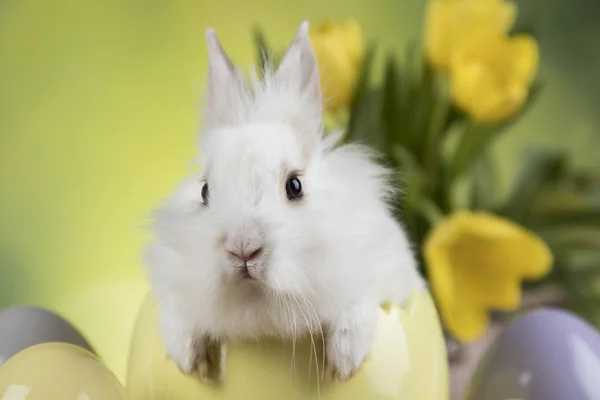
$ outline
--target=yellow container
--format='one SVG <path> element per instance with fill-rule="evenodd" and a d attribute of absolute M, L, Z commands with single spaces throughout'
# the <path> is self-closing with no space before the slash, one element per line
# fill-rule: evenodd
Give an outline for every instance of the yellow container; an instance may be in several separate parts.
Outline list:
<path fill-rule="evenodd" d="M 124 388 L 114 375 L 90 352 L 80 347 L 71 344 L 51 342 L 32 346 L 16 354 L 0 366 L 0 400 L 126 400 L 126 394 Z"/>
<path fill-rule="evenodd" d="M 329 383 L 317 379 L 317 370 L 322 371 L 322 348 L 320 335 L 315 341 L 313 348 L 309 337 L 296 343 L 295 360 L 292 360 L 293 347 L 291 343 L 276 341 L 234 344 L 227 347 L 224 369 L 224 378 L 220 386 L 203 383 L 183 375 L 166 355 L 157 326 L 156 306 L 153 298 L 147 297 L 143 305 L 133 336 L 127 376 L 127 390 L 130 400 L 239 400 L 431 400 L 447 400 L 449 396 L 447 359 L 444 340 L 437 313 L 430 295 L 426 292 L 412 294 L 405 307 L 387 306 L 380 310 L 378 328 L 370 356 L 361 369 L 352 379 L 343 383 Z"/>

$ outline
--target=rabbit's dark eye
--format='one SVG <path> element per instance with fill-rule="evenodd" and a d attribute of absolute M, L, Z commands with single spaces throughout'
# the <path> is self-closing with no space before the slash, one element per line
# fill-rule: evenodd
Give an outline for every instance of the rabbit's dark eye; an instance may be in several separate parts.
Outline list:
<path fill-rule="evenodd" d="M 292 175 L 287 179 L 286 186 L 286 194 L 289 201 L 298 201 L 303 197 L 302 184 L 300 180 L 297 175 Z"/>
<path fill-rule="evenodd" d="M 209 190 L 208 183 L 205 183 L 202 188 L 201 193 L 202 200 L 204 205 L 206 206 L 208 205 L 209 195 Z"/>

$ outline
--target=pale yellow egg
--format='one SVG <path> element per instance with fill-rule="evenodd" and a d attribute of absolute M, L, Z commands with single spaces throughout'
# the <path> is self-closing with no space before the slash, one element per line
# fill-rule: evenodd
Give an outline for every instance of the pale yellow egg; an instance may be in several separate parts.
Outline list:
<path fill-rule="evenodd" d="M 299 340 L 294 349 L 291 343 L 284 343 L 280 341 L 232 344 L 226 347 L 222 380 L 220 384 L 208 384 L 183 375 L 166 355 L 157 326 L 155 301 L 148 296 L 143 306 L 133 335 L 127 380 L 127 389 L 130 400 L 175 399 L 231 400 L 235 399 L 256 400 L 282 399 L 293 400 L 402 400 L 410 399 L 427 400 L 447 400 L 449 395 L 448 384 L 448 367 L 444 341 L 437 313 L 430 295 L 425 292 L 413 294 L 404 307 L 386 306 L 380 310 L 378 328 L 370 356 L 357 374 L 345 383 L 328 383 L 318 378 L 323 370 L 321 337 L 314 337 L 314 347 L 309 337 Z"/>
<path fill-rule="evenodd" d="M 54 342 L 41 344 L 30 347 L 14 355 L 0 367 L 0 399 L 9 400 L 126 400 L 126 394 L 123 387 L 114 375 L 90 352 L 80 347 L 71 344 Z"/>

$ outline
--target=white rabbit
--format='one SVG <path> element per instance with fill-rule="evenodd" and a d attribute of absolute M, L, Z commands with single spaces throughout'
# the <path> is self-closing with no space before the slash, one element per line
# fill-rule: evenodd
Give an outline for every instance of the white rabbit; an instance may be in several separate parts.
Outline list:
<path fill-rule="evenodd" d="M 200 152 L 201 175 L 185 181 L 171 198 L 155 214 L 152 227 L 155 238 L 148 250 L 145 261 L 154 296 L 159 300 L 160 324 L 167 353 L 185 374 L 207 371 L 208 343 L 276 337 L 294 339 L 303 334 L 325 334 L 326 375 L 333 380 L 345 380 L 358 370 L 369 352 L 377 322 L 377 310 L 383 302 L 403 303 L 411 291 L 425 288 L 406 234 L 393 216 L 387 203 L 394 186 L 388 183 L 389 171 L 375 163 L 367 149 L 357 145 L 330 145 L 322 132 L 322 104 L 317 66 L 308 35 L 308 23 L 304 21 L 276 71 L 266 71 L 264 78 L 248 87 L 225 53 L 212 29 L 206 32 L 209 57 L 208 94 Z"/>

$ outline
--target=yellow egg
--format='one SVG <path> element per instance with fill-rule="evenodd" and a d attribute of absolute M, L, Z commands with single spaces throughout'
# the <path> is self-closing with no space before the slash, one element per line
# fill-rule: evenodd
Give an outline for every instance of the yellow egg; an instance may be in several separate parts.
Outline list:
<path fill-rule="evenodd" d="M 294 349 L 292 342 L 271 341 L 231 344 L 226 347 L 223 378 L 220 384 L 203 383 L 193 378 L 184 376 L 166 355 L 157 326 L 157 321 L 155 301 L 148 296 L 145 301 L 135 328 L 128 367 L 127 390 L 130 400 L 173 399 L 234 400 L 268 400 L 272 399 L 301 400 L 447 400 L 449 395 L 448 382 L 448 369 L 445 345 L 437 313 L 430 295 L 425 292 L 413 294 L 404 307 L 387 306 L 380 309 L 378 328 L 369 358 L 354 377 L 344 383 L 329 383 L 316 378 L 323 370 L 321 337 L 315 337 L 313 347 L 310 338 L 298 340 Z"/>
<path fill-rule="evenodd" d="M 80 347 L 71 344 L 54 342 L 41 344 L 30 347 L 16 354 L 0 367 L 0 399 L 7 400 L 126 400 L 126 395 L 124 389 L 115 376 L 90 352 Z"/>

